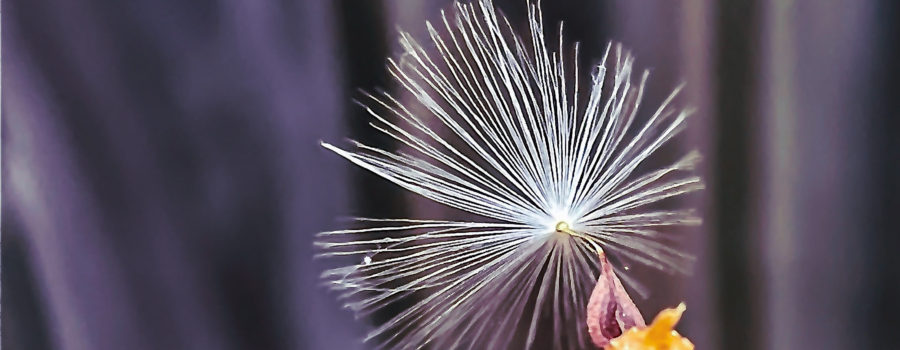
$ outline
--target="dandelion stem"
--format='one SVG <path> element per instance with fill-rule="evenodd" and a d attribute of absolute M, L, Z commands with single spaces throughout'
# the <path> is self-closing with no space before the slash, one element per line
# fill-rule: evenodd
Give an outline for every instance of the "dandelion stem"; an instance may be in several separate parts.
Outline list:
<path fill-rule="evenodd" d="M 580 238 L 584 240 L 591 245 L 600 256 L 605 255 L 603 250 L 595 239 L 589 236 L 580 233 L 572 229 L 568 223 L 564 221 L 561 221 L 556 224 L 555 228 L 556 232 L 561 233 L 565 233 L 570 235 L 574 237 Z"/>

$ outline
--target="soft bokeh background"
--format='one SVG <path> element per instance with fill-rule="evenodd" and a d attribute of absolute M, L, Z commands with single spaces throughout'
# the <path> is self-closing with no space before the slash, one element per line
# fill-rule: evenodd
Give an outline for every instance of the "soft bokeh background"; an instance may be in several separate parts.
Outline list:
<path fill-rule="evenodd" d="M 425 19 L 435 20 L 449 0 L 313 0 L 231 1 L 12 0 L 2 3 L 2 347 L 8 349 L 360 349 L 366 321 L 355 321 L 317 283 L 317 275 L 328 263 L 311 259 L 313 233 L 342 225 L 336 218 L 349 215 L 400 216 L 436 211 L 318 147 L 318 139 L 337 140 L 347 136 L 383 145 L 389 140 L 371 133 L 361 110 L 349 103 L 357 88 L 389 87 L 383 58 L 397 52 L 396 25 L 422 36 Z M 897 225 L 900 167 L 898 6 L 896 1 L 745 0 L 543 1 L 549 23 L 565 18 L 569 40 L 581 40 L 586 58 L 598 57 L 609 39 L 633 48 L 640 66 L 653 69 L 649 101 L 656 101 L 679 81 L 688 81 L 687 101 L 700 109 L 683 143 L 702 149 L 708 190 L 689 199 L 706 217 L 690 244 L 699 258 L 695 273 L 662 293 L 666 298 L 638 301 L 648 315 L 670 300 L 686 299 L 690 309 L 681 328 L 702 349 L 891 349 L 900 343 L 900 257 L 900 233 Z M 495 1 L 514 20 L 524 19 L 524 0 Z"/>

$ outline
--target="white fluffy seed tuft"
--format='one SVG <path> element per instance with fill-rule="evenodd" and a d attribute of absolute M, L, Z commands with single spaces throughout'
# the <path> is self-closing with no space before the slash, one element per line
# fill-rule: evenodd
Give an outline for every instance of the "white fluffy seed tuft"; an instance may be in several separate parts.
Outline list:
<path fill-rule="evenodd" d="M 663 211 L 645 209 L 649 204 L 703 188 L 701 178 L 688 174 L 701 157 L 692 151 L 674 164 L 635 176 L 637 167 L 684 128 L 690 111 L 669 106 L 681 88 L 676 89 L 641 125 L 634 125 L 649 72 L 632 81 L 633 57 L 619 45 L 610 45 L 590 79 L 584 80 L 577 68 L 578 46 L 565 51 L 560 29 L 558 49 L 548 47 L 539 7 L 529 5 L 529 47 L 487 0 L 476 3 L 455 5 L 455 17 L 443 16 L 439 26 L 427 25 L 435 50 L 430 53 L 407 33 L 400 33 L 404 60 L 389 60 L 389 71 L 400 87 L 415 98 L 415 103 L 402 103 L 389 93 L 368 94 L 364 105 L 373 118 L 372 126 L 401 143 L 410 153 L 393 152 L 353 142 L 349 149 L 322 142 L 323 146 L 355 164 L 423 197 L 472 214 L 484 220 L 468 222 L 412 219 L 359 219 L 366 228 L 321 233 L 321 256 L 353 256 L 358 263 L 324 272 L 323 276 L 357 314 L 365 317 L 393 305 L 391 316 L 366 337 L 384 348 L 586 348 L 589 340 L 584 322 L 587 300 L 599 273 L 596 251 L 602 249 L 628 267 L 634 262 L 667 271 L 685 271 L 691 256 L 663 243 L 666 226 L 698 224 L 691 210 Z M 540 343 L 538 333 L 551 335 L 549 343 Z"/>

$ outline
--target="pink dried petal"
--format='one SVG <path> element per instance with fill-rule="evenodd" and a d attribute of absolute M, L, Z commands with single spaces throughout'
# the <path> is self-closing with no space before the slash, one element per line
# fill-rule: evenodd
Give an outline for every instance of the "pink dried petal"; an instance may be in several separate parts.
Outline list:
<path fill-rule="evenodd" d="M 587 322 L 589 333 L 594 344 L 600 348 L 604 347 L 613 339 L 619 336 L 625 331 L 633 327 L 646 327 L 645 321 L 613 270 L 605 255 L 601 252 L 599 256 L 601 265 L 601 274 L 589 300 L 587 307 Z"/>

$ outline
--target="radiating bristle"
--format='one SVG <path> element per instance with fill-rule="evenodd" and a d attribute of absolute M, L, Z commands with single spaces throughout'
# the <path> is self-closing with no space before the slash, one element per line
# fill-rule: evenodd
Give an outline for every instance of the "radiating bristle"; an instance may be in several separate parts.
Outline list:
<path fill-rule="evenodd" d="M 529 4 L 529 48 L 488 0 L 471 4 L 456 4 L 454 17 L 443 15 L 437 26 L 426 24 L 433 49 L 426 49 L 405 32 L 400 33 L 403 60 L 389 60 L 388 69 L 402 90 L 415 99 L 404 103 L 387 92 L 371 93 L 361 103 L 373 118 L 372 127 L 401 143 L 407 152 L 388 151 L 353 141 L 348 149 L 322 142 L 323 146 L 355 164 L 421 196 L 483 218 L 470 222 L 408 219 L 358 219 L 366 227 L 320 233 L 320 256 L 355 256 L 358 263 L 324 272 L 323 277 L 357 315 L 368 315 L 393 305 L 401 309 L 378 326 L 366 338 L 385 348 L 478 348 L 537 347 L 542 334 L 552 334 L 546 348 L 585 348 L 588 343 L 584 309 L 600 268 L 595 258 L 599 246 L 622 262 L 636 262 L 663 270 L 685 272 L 690 256 L 666 244 L 665 227 L 700 223 L 691 210 L 662 211 L 647 205 L 704 187 L 699 177 L 688 174 L 701 157 L 693 151 L 672 165 L 635 176 L 635 171 L 647 158 L 683 129 L 690 111 L 670 106 L 682 87 L 676 88 L 649 117 L 646 123 L 635 124 L 648 75 L 646 71 L 633 83 L 634 58 L 619 45 L 610 44 L 589 80 L 579 76 L 576 45 L 566 52 L 560 28 L 558 49 L 549 49 L 538 6 Z M 554 227 L 564 227 L 567 235 Z"/>

